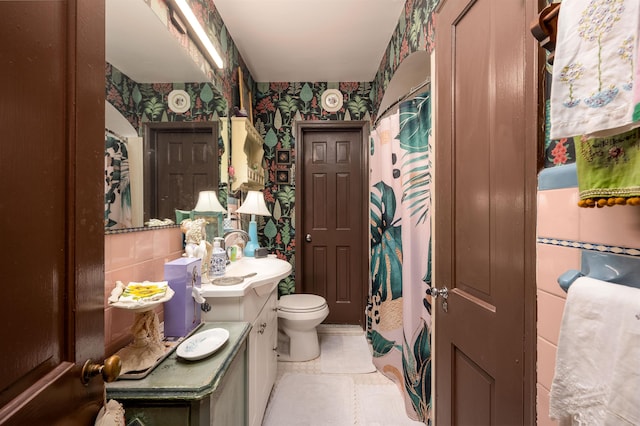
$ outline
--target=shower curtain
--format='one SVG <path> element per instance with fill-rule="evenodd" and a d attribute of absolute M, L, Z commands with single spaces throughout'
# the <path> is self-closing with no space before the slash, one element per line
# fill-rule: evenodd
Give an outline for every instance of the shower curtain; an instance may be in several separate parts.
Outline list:
<path fill-rule="evenodd" d="M 105 229 L 113 229 L 128 228 L 132 227 L 131 197 L 128 154 L 125 142 L 116 136 L 110 133 L 105 133 Z"/>
<path fill-rule="evenodd" d="M 412 418 L 430 425 L 431 401 L 431 352 L 430 348 L 431 304 L 426 292 L 431 280 L 431 231 L 430 227 L 431 183 L 430 139 L 431 133 L 430 93 L 426 92 L 400 105 L 398 112 L 381 120 L 371 134 L 370 161 L 371 168 L 370 179 L 370 290 L 367 308 L 367 336 L 373 347 L 375 368 L 396 383 L 403 392 L 407 414 Z"/>

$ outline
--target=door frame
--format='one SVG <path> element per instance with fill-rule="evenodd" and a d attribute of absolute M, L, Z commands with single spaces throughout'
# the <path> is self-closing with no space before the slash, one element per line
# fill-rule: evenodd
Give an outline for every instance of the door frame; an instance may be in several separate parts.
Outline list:
<path fill-rule="evenodd" d="M 304 137 L 306 131 L 349 131 L 358 130 L 362 133 L 361 152 L 361 162 L 360 177 L 363 183 L 363 187 L 369 188 L 369 121 L 349 121 L 327 120 L 323 121 L 313 120 L 294 121 L 294 130 L 296 145 L 296 157 L 295 161 L 296 173 L 295 195 L 296 205 L 303 205 L 305 198 L 302 188 L 304 187 Z M 368 215 L 369 209 L 369 192 L 364 190 L 361 196 L 362 238 L 361 242 L 362 248 L 366 253 L 362 258 L 361 266 L 362 277 L 369 277 L 369 253 L 367 249 L 369 241 L 369 219 Z M 303 252 L 305 248 L 304 244 L 298 244 L 298 235 L 302 238 L 301 228 L 303 223 L 302 208 L 295 208 L 295 222 L 299 228 L 296 232 L 295 277 L 303 268 Z M 369 289 L 369 280 L 362 279 L 362 295 L 368 295 Z M 360 318 L 360 326 L 366 324 L 365 312 L 366 300 L 363 300 L 363 307 Z M 307 292 L 304 281 L 295 286 L 302 292 Z"/>
<path fill-rule="evenodd" d="M 143 165 L 143 172 L 144 188 L 148 189 L 143 192 L 144 204 L 143 217 L 145 222 L 152 218 L 157 217 L 157 206 L 155 202 L 155 198 L 152 199 L 152 194 L 156 194 L 157 190 L 157 153 L 158 135 L 167 132 L 171 133 L 176 132 L 210 133 L 213 139 L 212 144 L 215 151 L 214 174 L 216 181 L 214 185 L 216 192 L 218 191 L 220 182 L 220 156 L 218 152 L 218 143 L 216 135 L 219 137 L 220 128 L 218 122 L 214 121 L 187 122 L 186 120 L 181 122 L 149 122 L 145 123 L 144 127 L 143 150 L 144 148 Z"/>

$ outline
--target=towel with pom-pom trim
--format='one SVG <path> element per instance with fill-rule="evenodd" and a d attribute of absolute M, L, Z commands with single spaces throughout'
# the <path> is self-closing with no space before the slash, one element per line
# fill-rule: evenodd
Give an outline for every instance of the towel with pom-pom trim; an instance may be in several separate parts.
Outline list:
<path fill-rule="evenodd" d="M 590 139 L 584 136 L 574 138 L 576 149 L 576 163 L 580 200 L 578 204 L 581 207 L 601 207 L 619 205 L 640 205 L 640 130 L 635 129 L 621 134 L 603 138 L 594 138 Z"/>

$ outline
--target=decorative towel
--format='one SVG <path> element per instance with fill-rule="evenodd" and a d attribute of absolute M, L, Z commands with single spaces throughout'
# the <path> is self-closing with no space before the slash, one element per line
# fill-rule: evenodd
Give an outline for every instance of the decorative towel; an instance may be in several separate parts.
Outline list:
<path fill-rule="evenodd" d="M 168 281 L 154 282 L 145 281 L 143 282 L 129 282 L 127 286 L 123 288 L 122 292 L 116 301 L 123 303 L 145 303 L 155 301 L 163 298 L 166 293 L 168 285 Z M 119 282 L 116 283 L 116 288 L 120 287 Z"/>
<path fill-rule="evenodd" d="M 106 402 L 100 410 L 96 419 L 93 426 L 126 426 L 125 415 L 125 411 L 122 405 L 113 399 Z"/>
<path fill-rule="evenodd" d="M 564 424 L 596 426 L 601 425 L 640 425 L 640 323 L 640 289 L 583 277 L 575 281 L 569 289 L 561 326 L 556 359 L 555 375 L 551 386 L 550 417 Z"/>
<path fill-rule="evenodd" d="M 636 0 L 564 0 L 559 14 L 557 34 L 557 44 L 551 90 L 551 139 L 588 135 L 590 137 L 604 137 L 624 132 L 640 125 L 633 120 L 634 105 L 632 92 L 635 75 L 636 41 L 639 31 L 640 3 Z"/>
<path fill-rule="evenodd" d="M 625 133 L 605 138 L 589 139 L 585 137 L 577 137 L 573 139 L 577 152 L 576 163 L 580 200 L 578 204 L 581 207 L 598 207 L 618 205 L 640 205 L 640 129 L 635 129 Z"/>
<path fill-rule="evenodd" d="M 637 66 L 638 62 L 637 58 L 640 58 L 640 44 L 636 39 L 636 46 L 635 79 L 635 83 L 633 88 L 634 96 L 633 100 L 635 107 L 634 105 L 633 121 L 640 121 L 640 66 Z"/>
<path fill-rule="evenodd" d="M 134 318 L 134 322 L 130 329 L 133 336 L 133 340 L 130 344 L 119 350 L 116 354 L 120 357 L 122 363 L 120 375 L 133 372 L 142 372 L 155 366 L 158 359 L 165 355 L 169 348 L 163 342 L 158 316 L 153 310 L 149 310 L 142 312 L 137 312 Z"/>

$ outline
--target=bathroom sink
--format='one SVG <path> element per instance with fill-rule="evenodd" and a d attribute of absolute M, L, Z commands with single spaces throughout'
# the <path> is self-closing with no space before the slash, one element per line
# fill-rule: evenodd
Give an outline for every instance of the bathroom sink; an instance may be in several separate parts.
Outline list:
<path fill-rule="evenodd" d="M 231 263 L 227 267 L 224 277 L 233 277 L 246 275 L 255 272 L 256 275 L 244 279 L 241 283 L 233 285 L 224 285 L 202 284 L 201 292 L 203 297 L 242 297 L 251 290 L 255 291 L 258 295 L 262 295 L 270 293 L 274 287 L 278 285 L 279 281 L 290 274 L 292 267 L 289 262 L 279 259 L 271 257 L 262 258 L 244 257 L 239 260 Z"/>
<path fill-rule="evenodd" d="M 246 403 L 248 419 L 253 419 L 244 423 L 251 425 L 260 425 L 277 372 L 278 318 L 277 312 L 278 302 L 278 283 L 292 272 L 292 267 L 289 262 L 272 257 L 260 258 L 244 257 L 227 265 L 225 277 L 239 277 L 254 273 L 257 274 L 246 278 L 240 284 L 226 285 L 202 284 L 202 295 L 207 303 L 203 305 L 202 320 L 206 322 L 227 321 L 243 321 L 251 324 L 247 347 L 247 382 Z"/>

